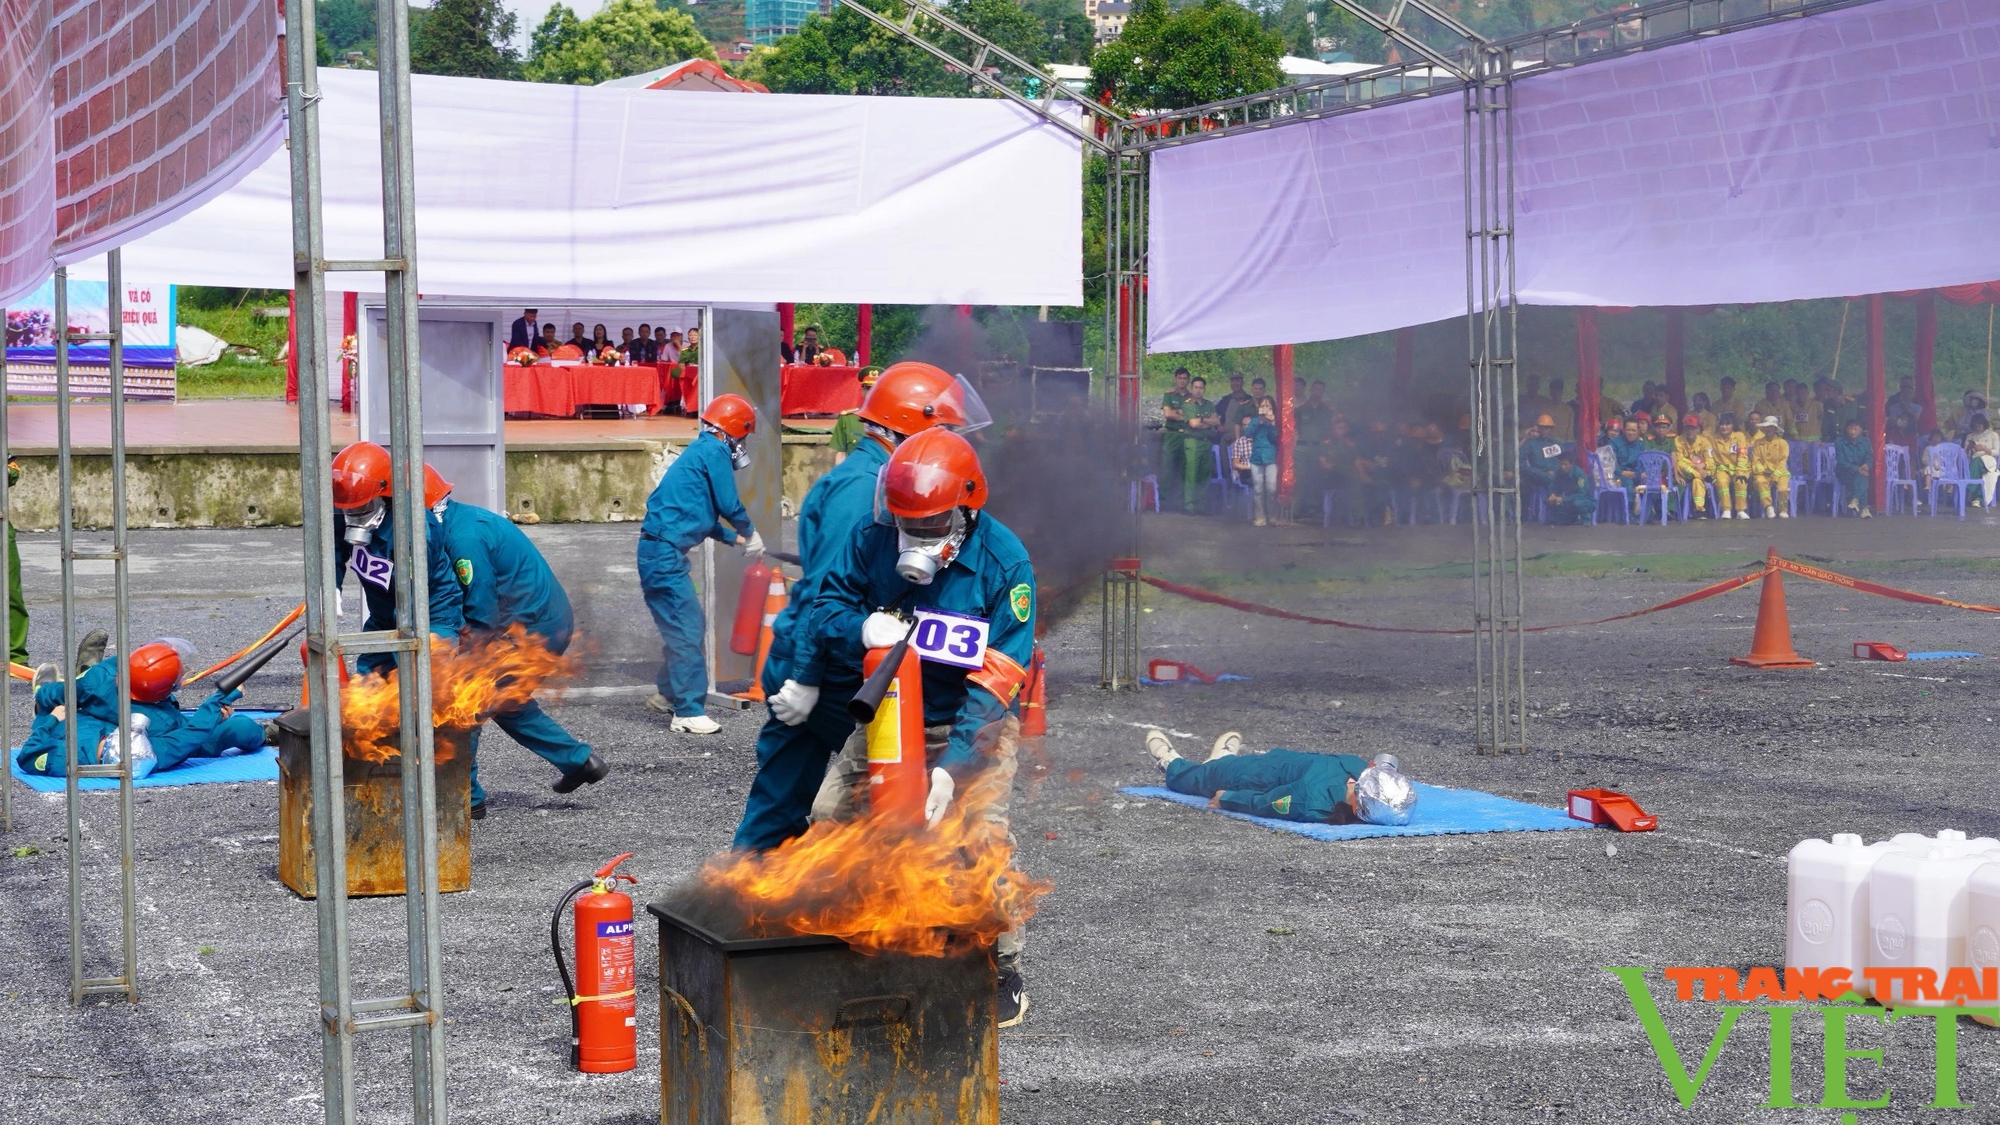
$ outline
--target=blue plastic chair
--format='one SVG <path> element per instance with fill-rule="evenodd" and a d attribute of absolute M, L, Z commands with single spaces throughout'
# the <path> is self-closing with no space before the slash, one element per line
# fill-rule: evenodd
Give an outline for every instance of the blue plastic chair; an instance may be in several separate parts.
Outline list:
<path fill-rule="evenodd" d="M 1600 522 L 1605 496 L 1614 494 L 1618 497 L 1617 512 L 1620 523 L 1630 524 L 1631 498 L 1630 490 L 1621 483 L 1616 483 L 1612 474 L 1615 467 L 1615 452 L 1607 446 L 1593 451 L 1587 459 L 1587 469 L 1597 502 L 1591 518 L 1593 527 Z"/>
<path fill-rule="evenodd" d="M 1214 464 L 1214 473 L 1207 485 L 1207 496 L 1214 496 L 1216 489 L 1220 488 L 1220 494 L 1209 501 L 1211 508 L 1226 514 L 1231 510 L 1231 499 L 1239 494 L 1246 502 L 1246 513 L 1254 506 L 1254 492 L 1252 488 L 1237 478 L 1226 462 L 1222 446 L 1214 444 L 1211 448 Z"/>
<path fill-rule="evenodd" d="M 1889 515 L 1897 514 L 1905 489 L 1908 495 L 1908 514 L 1914 517 L 1917 513 L 1918 484 L 1911 474 L 1911 456 L 1909 448 L 1903 445 L 1884 445 L 1884 465 L 1885 495 Z"/>
<path fill-rule="evenodd" d="M 1436 491 L 1436 504 L 1439 523 L 1457 524 L 1460 505 L 1462 501 L 1468 506 L 1469 518 L 1476 519 L 1478 514 L 1476 505 L 1472 504 L 1472 490 L 1440 485 Z M 1455 447 L 1446 447 L 1438 456 L 1441 469 L 1448 472 L 1455 460 L 1470 461 L 1463 452 Z"/>
<path fill-rule="evenodd" d="M 1643 524 L 1646 520 L 1648 506 L 1658 500 L 1661 526 L 1667 523 L 1670 504 L 1681 490 L 1674 474 L 1671 459 L 1666 454 L 1653 449 L 1637 454 L 1636 463 L 1640 477 L 1639 522 Z"/>
<path fill-rule="evenodd" d="M 1721 499 L 1718 486 L 1719 478 L 1712 475 L 1704 477 L 1708 485 L 1706 492 L 1707 515 L 1711 518 L 1716 518 L 1720 510 Z M 1693 511 L 1692 490 L 1690 486 L 1681 486 L 1679 517 L 1683 523 L 1692 520 Z"/>
<path fill-rule="evenodd" d="M 1826 490 L 1829 496 L 1828 514 L 1835 517 L 1840 515 L 1844 496 L 1836 469 L 1837 464 L 1834 446 L 1830 443 L 1819 443 L 1812 451 L 1813 479 L 1812 510 L 1817 511 L 1821 489 Z"/>
<path fill-rule="evenodd" d="M 1960 445 L 1941 443 L 1930 448 L 1927 459 L 1930 477 L 1929 499 L 1932 515 L 1939 514 L 1939 499 L 1941 491 L 1948 488 L 1955 492 L 1958 519 L 1964 521 L 1968 489 L 1980 484 L 1979 478 L 1971 475 L 1968 456 Z"/>

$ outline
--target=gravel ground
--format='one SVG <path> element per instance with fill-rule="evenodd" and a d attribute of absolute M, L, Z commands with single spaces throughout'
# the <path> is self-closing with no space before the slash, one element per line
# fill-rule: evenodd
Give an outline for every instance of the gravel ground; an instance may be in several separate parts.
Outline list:
<path fill-rule="evenodd" d="M 1991 781 L 1993 660 L 1890 665 L 1845 659 L 1853 640 L 2000 653 L 1989 619 L 1794 580 L 1787 586 L 1799 650 L 1823 661 L 1815 671 L 1757 674 L 1724 663 L 1749 646 L 1754 590 L 1632 622 L 1538 635 L 1529 645 L 1532 753 L 1499 760 L 1470 754 L 1470 643 L 1462 638 L 1365 634 L 1257 618 L 1148 591 L 1144 652 L 1252 677 L 1250 682 L 1101 694 L 1094 611 L 1050 634 L 1051 732 L 1024 772 L 1014 820 L 1024 869 L 1056 884 L 1031 932 L 1029 1022 L 1002 1035 L 1003 1111 L 1009 1121 L 1056 1123 L 1442 1121 L 1837 1121 L 1837 1109 L 1766 1108 L 1766 1019 L 1746 1016 L 1692 1109 L 1681 1109 L 1607 965 L 1769 965 L 1783 962 L 1784 852 L 1801 837 L 1951 828 L 2000 835 Z M 276 784 L 141 791 L 138 810 L 142 1000 L 68 1008 L 62 801 L 15 787 L 17 859 L 0 853 L 0 1122 L 306 1122 L 320 1119 L 314 912 L 275 879 Z M 559 894 L 609 854 L 630 850 L 648 889 L 680 879 L 728 841 L 749 779 L 758 713 L 720 714 L 720 736 L 677 737 L 638 706 L 655 647 L 632 581 L 629 527 L 532 528 L 570 587 L 597 648 L 590 695 L 554 709 L 616 767 L 607 783 L 558 798 L 545 765 L 494 732 L 482 770 L 495 811 L 474 832 L 474 890 L 444 899 L 452 1109 L 463 1122 L 639 1122 L 658 1119 L 652 934 L 642 925 L 640 1069 L 624 1076 L 571 1075 L 544 924 Z M 1658 833 L 1621 837 L 1598 831 L 1322 843 L 1116 792 L 1157 778 L 1135 727 L 1159 723 L 1192 753 L 1229 728 L 1255 746 L 1398 753 L 1416 777 L 1555 806 L 1572 786 L 1619 787 L 1661 818 Z M 1814 520 L 1787 526 L 1532 530 L 1528 617 L 1537 622 L 1600 617 L 1660 601 L 1753 564 L 1766 543 L 1882 582 L 2000 604 L 1992 525 Z M 1377 623 L 1453 627 L 1466 621 L 1469 582 L 1437 568 L 1464 557 L 1465 529 L 1252 529 L 1160 516 L 1148 522 L 1149 570 L 1187 580 L 1234 572 L 1230 592 L 1299 610 Z M 297 533 L 135 532 L 134 634 L 183 633 L 216 655 L 245 642 L 297 600 Z M 1989 1029 L 1961 1025 L 1962 1110 L 1931 1109 L 1930 1022 L 1881 1027 L 1859 1021 L 1854 1046 L 1887 1046 L 1887 1066 L 1852 1065 L 1855 1096 L 1893 1095 L 1869 1121 L 1989 1121 L 2000 1098 L 2000 1044 Z M 357 978 L 379 993 L 400 973 L 401 901 L 355 903 Z M 365 1120 L 407 1120 L 404 1041 L 385 1035 L 360 1050 Z M 56 650 L 53 541 L 23 539 L 38 659 Z M 96 902 L 116 901 L 113 801 L 91 798 L 84 842 Z M 1669 1025 L 1692 1068 L 1717 1021 L 1712 1008 L 1669 1004 Z M 1801 1020 L 1795 1070 L 1800 1105 L 1821 1095 L 1820 1031 Z M 251 686 L 251 703 L 294 699 L 298 675 L 282 661 Z M 117 931 L 108 911 L 91 910 L 90 972 L 107 970 Z M 85 574 L 86 615 L 108 616 L 108 576 Z"/>

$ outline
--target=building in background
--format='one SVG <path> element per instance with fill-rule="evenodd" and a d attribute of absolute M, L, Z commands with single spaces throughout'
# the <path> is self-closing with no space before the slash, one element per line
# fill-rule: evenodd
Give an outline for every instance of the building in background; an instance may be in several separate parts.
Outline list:
<path fill-rule="evenodd" d="M 703 59 L 689 59 L 636 75 L 611 80 L 601 84 L 608 87 L 633 87 L 655 90 L 687 90 L 713 92 L 770 92 L 763 84 L 730 76 L 719 64 Z"/>
<path fill-rule="evenodd" d="M 1130 4 L 1124 0 L 1084 0 L 1085 14 L 1092 22 L 1096 43 L 1101 45 L 1118 38 L 1130 13 Z"/>
<path fill-rule="evenodd" d="M 746 30 L 752 42 L 759 45 L 767 45 L 799 31 L 807 17 L 815 13 L 829 14 L 835 0 L 747 0 L 745 7 Z"/>

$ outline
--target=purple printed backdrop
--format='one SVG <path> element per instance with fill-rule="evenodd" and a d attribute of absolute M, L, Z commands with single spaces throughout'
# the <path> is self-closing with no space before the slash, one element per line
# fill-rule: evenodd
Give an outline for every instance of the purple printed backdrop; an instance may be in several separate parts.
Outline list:
<path fill-rule="evenodd" d="M 2000 275 L 2000 225 L 1991 217 L 2000 194 L 2000 5 L 1987 0 L 1882 0 L 1859 7 L 1522 80 L 1516 87 L 1519 295 L 1524 304 L 1681 305 L 1838 296 L 1991 280 Z M 1462 100 L 1455 96 L 1159 152 L 1153 178 L 1149 348 L 1164 351 L 1340 338 L 1463 315 Z"/>

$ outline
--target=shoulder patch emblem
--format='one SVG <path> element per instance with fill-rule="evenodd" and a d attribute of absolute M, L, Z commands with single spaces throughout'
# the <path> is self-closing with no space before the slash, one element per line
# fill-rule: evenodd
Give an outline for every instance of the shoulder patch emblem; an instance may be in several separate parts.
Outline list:
<path fill-rule="evenodd" d="M 454 572 L 459 584 L 469 587 L 473 580 L 473 566 L 469 560 L 461 558 L 454 562 Z"/>
<path fill-rule="evenodd" d="M 1009 600 L 1012 611 L 1018 621 L 1024 623 L 1029 620 L 1032 607 L 1032 589 L 1028 584 L 1022 583 L 1014 587 L 1010 592 Z"/>
<path fill-rule="evenodd" d="M 1280 814 L 1289 814 L 1291 809 L 1292 799 L 1292 795 L 1287 795 L 1272 803 L 1272 807 L 1274 811 Z"/>

